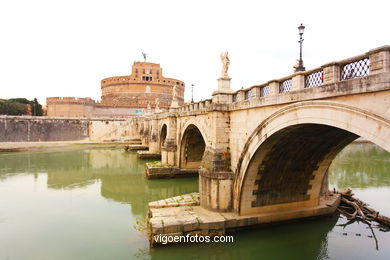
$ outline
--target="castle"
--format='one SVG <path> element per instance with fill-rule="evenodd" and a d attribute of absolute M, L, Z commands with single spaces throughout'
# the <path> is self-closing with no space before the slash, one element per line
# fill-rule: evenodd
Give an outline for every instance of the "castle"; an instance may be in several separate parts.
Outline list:
<path fill-rule="evenodd" d="M 101 87 L 102 91 L 101 102 L 97 102 L 90 98 L 60 97 L 47 97 L 47 115 L 61 117 L 125 117 L 143 114 L 157 110 L 169 108 L 172 101 L 174 88 L 176 88 L 176 99 L 181 106 L 184 102 L 184 95 L 185 85 L 182 81 L 170 78 L 165 78 L 162 74 L 162 69 L 159 64 L 147 62 L 134 62 L 130 76 L 118 76 L 107 78 L 101 80 Z"/>

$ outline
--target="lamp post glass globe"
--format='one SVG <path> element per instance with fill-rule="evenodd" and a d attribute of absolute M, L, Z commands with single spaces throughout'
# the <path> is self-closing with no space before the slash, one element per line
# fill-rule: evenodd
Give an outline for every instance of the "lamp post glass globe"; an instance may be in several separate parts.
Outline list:
<path fill-rule="evenodd" d="M 304 27 L 302 23 L 298 28 L 300 36 L 301 35 L 303 35 L 305 27 L 305 25 Z"/>

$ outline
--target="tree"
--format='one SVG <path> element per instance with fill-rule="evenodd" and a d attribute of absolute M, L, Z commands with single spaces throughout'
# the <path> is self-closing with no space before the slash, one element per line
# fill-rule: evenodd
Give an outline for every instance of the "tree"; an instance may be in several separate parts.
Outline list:
<path fill-rule="evenodd" d="M 39 116 L 43 115 L 42 105 L 41 105 L 35 97 L 33 101 L 28 100 L 24 98 L 13 98 L 15 99 L 10 99 L 8 100 L 4 99 L 0 99 L 0 114 L 7 115 L 29 115 L 28 106 L 32 107 L 31 108 L 31 115 L 35 116 Z"/>

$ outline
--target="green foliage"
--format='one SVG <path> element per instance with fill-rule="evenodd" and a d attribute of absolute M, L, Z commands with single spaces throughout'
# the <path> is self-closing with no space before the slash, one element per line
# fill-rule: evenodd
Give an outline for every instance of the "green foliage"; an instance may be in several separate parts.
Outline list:
<path fill-rule="evenodd" d="M 25 98 L 13 98 L 15 99 L 10 99 L 7 101 L 13 102 L 25 104 L 29 104 L 32 102 L 30 101 Z"/>
<path fill-rule="evenodd" d="M 1 100 L 0 103 L 0 114 L 11 115 L 23 115 L 27 114 L 27 105 L 21 103 L 8 100 Z"/>
<path fill-rule="evenodd" d="M 148 223 L 147 225 L 147 220 L 146 216 L 140 216 L 142 217 L 137 217 L 136 220 L 136 224 L 133 225 L 133 228 L 138 231 L 143 232 L 145 232 L 147 229 Z"/>
<path fill-rule="evenodd" d="M 7 115 L 29 115 L 31 112 L 31 115 L 35 116 L 39 116 L 43 115 L 42 105 L 38 103 L 37 99 L 35 97 L 35 99 L 31 101 L 24 98 L 15 98 L 13 99 L 0 99 L 0 114 Z"/>

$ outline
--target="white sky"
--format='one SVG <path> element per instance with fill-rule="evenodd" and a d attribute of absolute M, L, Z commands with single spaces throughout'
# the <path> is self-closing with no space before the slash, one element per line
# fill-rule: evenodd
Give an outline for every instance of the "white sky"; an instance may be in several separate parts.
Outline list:
<path fill-rule="evenodd" d="M 311 69 L 332 61 L 340 60 L 363 53 L 377 47 L 390 44 L 390 2 L 386 0 L 356 1 L 331 0 L 323 1 L 286 1 L 274 0 L 270 1 L 228 0 L 223 1 L 127 0 L 68 0 L 64 1 L 48 0 L 0 0 L 0 98 L 25 97 L 29 99 L 36 97 L 44 105 L 48 96 L 61 96 L 91 97 L 100 101 L 100 80 L 105 77 L 129 75 L 133 61 L 142 61 L 141 51 L 148 53 L 148 61 L 162 64 L 164 76 L 183 80 L 186 84 L 186 100 L 190 99 L 191 84 L 194 84 L 194 101 L 209 98 L 216 88 L 222 65 L 219 56 L 221 52 L 228 50 L 231 63 L 229 69 L 233 89 L 240 89 L 290 75 L 299 53 L 298 34 L 297 28 L 301 22 L 307 27 L 304 34 L 303 57 L 306 69 Z"/>

